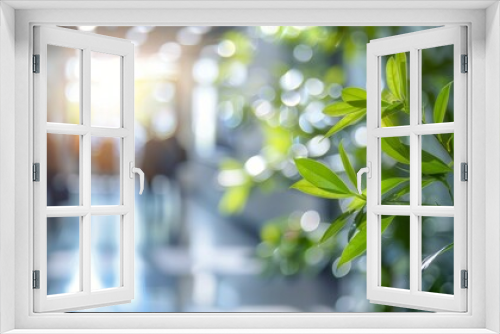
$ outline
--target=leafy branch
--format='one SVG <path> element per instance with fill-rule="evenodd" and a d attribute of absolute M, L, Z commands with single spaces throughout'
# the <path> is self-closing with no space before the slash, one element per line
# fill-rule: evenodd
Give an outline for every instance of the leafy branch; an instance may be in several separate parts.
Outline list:
<path fill-rule="evenodd" d="M 357 189 L 357 183 L 355 171 L 341 141 L 338 149 L 349 184 L 348 186 L 340 176 L 323 164 L 314 160 L 303 158 L 295 160 L 299 172 L 303 178 L 294 184 L 292 188 L 317 197 L 332 199 L 350 199 L 347 209 L 335 219 L 324 233 L 319 243 L 326 242 L 347 228 L 351 231 L 348 242 L 342 252 L 338 267 L 362 255 L 366 250 L 366 188 L 361 195 L 351 189 Z M 398 124 L 397 113 L 409 114 L 409 98 L 406 55 L 401 53 L 389 58 L 386 65 L 386 71 L 387 89 L 382 92 L 381 118 L 384 126 L 393 126 Z M 349 87 L 342 90 L 342 100 L 326 107 L 323 112 L 330 117 L 343 117 L 326 133 L 325 137 L 329 137 L 348 127 L 357 123 L 365 117 L 367 108 L 367 96 L 366 91 L 360 88 Z M 447 164 L 438 157 L 422 149 L 422 189 L 436 182 L 442 182 L 448 190 L 451 198 L 453 198 L 451 188 L 446 180 L 446 174 L 453 171 L 453 163 Z M 381 193 L 384 203 L 404 204 L 404 198 L 409 192 L 409 178 L 401 177 L 392 177 L 381 180 Z M 381 138 L 382 151 L 397 162 L 401 166 L 409 170 L 410 160 L 410 147 L 397 137 Z M 434 106 L 433 118 L 435 123 L 444 122 L 452 83 L 451 81 L 441 89 Z M 439 142 L 453 159 L 453 135 L 437 135 Z M 454 245 L 449 245 L 424 260 L 426 266 L 441 254 L 450 249 Z M 382 233 L 389 227 L 395 216 L 384 216 L 382 220 Z"/>

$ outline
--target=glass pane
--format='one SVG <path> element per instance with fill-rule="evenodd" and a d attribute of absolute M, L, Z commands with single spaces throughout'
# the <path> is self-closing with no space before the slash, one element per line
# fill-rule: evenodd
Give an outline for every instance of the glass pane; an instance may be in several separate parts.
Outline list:
<path fill-rule="evenodd" d="M 453 81 L 454 77 L 454 47 L 452 45 L 421 50 L 422 88 L 422 123 L 431 123 L 454 122 L 454 117 L 453 107 L 454 97 Z"/>
<path fill-rule="evenodd" d="M 80 291 L 80 217 L 57 217 L 55 218 L 47 218 L 47 295 L 75 292 Z"/>
<path fill-rule="evenodd" d="M 96 290 L 122 286 L 120 285 L 120 245 L 121 225 L 120 216 L 92 216 L 91 221 L 91 270 L 92 274 L 91 279 L 91 286 L 92 290 Z"/>
<path fill-rule="evenodd" d="M 50 45 L 47 45 L 47 122 L 53 122 L 78 124 L 80 121 L 80 60 L 81 50 L 74 49 Z"/>
<path fill-rule="evenodd" d="M 91 205 L 118 205 L 121 203 L 120 196 L 120 160 L 121 138 L 92 137 L 91 141 L 92 153 L 92 165 L 91 188 Z"/>
<path fill-rule="evenodd" d="M 453 134 L 439 134 L 437 135 L 425 135 L 421 136 L 422 148 L 422 205 L 443 206 L 454 206 L 454 201 L 453 197 L 454 193 L 453 150 L 454 138 Z"/>
<path fill-rule="evenodd" d="M 381 216 L 381 231 L 382 235 L 381 242 L 381 258 L 382 262 L 381 275 L 381 285 L 387 287 L 391 287 L 403 289 L 410 289 L 410 269 L 410 256 L 409 252 L 410 246 L 410 216 Z"/>
<path fill-rule="evenodd" d="M 422 217 L 422 291 L 450 294 L 454 294 L 454 288 L 453 284 L 454 278 L 454 251 L 453 247 L 454 237 L 454 221 L 452 217 Z"/>
<path fill-rule="evenodd" d="M 121 127 L 121 122 L 121 56 L 107 54 L 95 52 L 91 52 L 91 126 L 116 127 Z"/>
<path fill-rule="evenodd" d="M 74 135 L 52 134 L 47 134 L 47 206 L 76 206 L 80 205 L 79 198 L 79 164 L 80 136 Z"/>
<path fill-rule="evenodd" d="M 381 158 L 381 204 L 386 205 L 409 205 L 409 192 L 410 186 L 409 181 L 410 175 L 409 171 L 410 151 L 409 136 L 395 137 L 381 138 L 381 147 L 382 151 Z"/>
<path fill-rule="evenodd" d="M 410 52 L 381 56 L 381 85 L 382 89 L 381 96 L 381 126 L 386 127 L 408 125 L 410 124 L 410 100 L 409 96 L 410 92 L 410 73 L 409 69 L 410 59 Z"/>

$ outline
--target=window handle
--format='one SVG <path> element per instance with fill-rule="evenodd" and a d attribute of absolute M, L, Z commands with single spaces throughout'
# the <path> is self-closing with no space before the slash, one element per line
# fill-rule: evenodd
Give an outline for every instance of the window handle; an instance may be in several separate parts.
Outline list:
<path fill-rule="evenodd" d="M 361 168 L 357 173 L 357 189 L 359 194 L 362 194 L 361 183 L 361 179 L 362 175 L 366 173 L 367 174 L 367 178 L 370 179 L 371 177 L 371 162 L 367 162 L 367 167 Z"/>
<path fill-rule="evenodd" d="M 132 179 L 134 179 L 134 173 L 139 174 L 140 180 L 140 189 L 139 194 L 142 194 L 144 187 L 144 173 L 140 168 L 134 167 L 134 163 L 132 162 L 133 161 L 129 162 L 129 177 Z"/>

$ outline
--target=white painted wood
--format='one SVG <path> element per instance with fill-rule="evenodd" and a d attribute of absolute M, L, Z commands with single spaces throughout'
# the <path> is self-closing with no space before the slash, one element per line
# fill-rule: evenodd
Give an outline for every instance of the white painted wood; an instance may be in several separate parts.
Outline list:
<path fill-rule="evenodd" d="M 133 44 L 129 41 L 112 38 L 61 28 L 39 26 L 35 28 L 34 50 L 36 54 L 40 54 L 40 73 L 34 75 L 34 88 L 35 96 L 34 105 L 36 118 L 34 128 L 35 134 L 34 161 L 40 162 L 40 182 L 34 186 L 34 197 L 35 251 L 34 270 L 40 270 L 40 289 L 34 290 L 34 312 L 65 311 L 129 302 L 133 297 L 133 231 L 134 181 L 123 177 L 125 166 L 124 156 L 130 161 L 134 162 L 134 150 L 133 123 L 134 116 L 133 101 L 134 84 L 133 65 Z M 46 123 L 47 95 L 47 45 L 55 45 L 74 48 L 81 51 L 81 66 L 80 117 L 82 124 L 78 125 L 72 124 Z M 47 217 L 67 217 L 70 216 L 80 217 L 80 292 L 47 296 Z M 80 205 L 72 207 L 46 207 L 46 155 L 46 133 L 71 134 L 80 136 Z M 91 51 L 111 53 L 122 57 L 121 79 L 122 85 L 121 117 L 124 121 L 121 127 L 116 129 L 91 126 L 91 98 L 90 94 L 91 84 Z M 91 289 L 91 227 L 92 215 L 113 215 L 122 215 L 121 240 L 121 264 L 120 275 L 122 282 L 121 287 L 97 291 Z M 91 206 L 91 140 L 92 136 L 118 137 L 122 138 L 120 171 L 122 204 L 117 206 Z M 125 93 L 133 98 L 126 97 Z"/>
<path fill-rule="evenodd" d="M 47 217 L 69 217 L 84 216 L 89 213 L 92 215 L 122 215 L 130 212 L 130 207 L 126 207 L 122 205 L 115 206 L 76 206 L 46 207 L 46 213 Z"/>
<path fill-rule="evenodd" d="M 410 134 L 410 206 L 412 210 L 410 218 L 410 290 L 412 294 L 418 293 L 420 286 L 421 267 L 420 244 L 421 235 L 420 231 L 421 217 L 416 213 L 414 209 L 421 204 L 421 137 L 413 131 Z M 421 50 L 414 48 L 410 52 L 410 126 L 414 129 L 420 124 L 421 116 L 421 67 Z M 441 123 L 437 128 L 444 127 Z M 425 128 L 425 124 L 421 126 Z"/>
<path fill-rule="evenodd" d="M 91 98 L 90 94 L 91 90 L 91 52 L 86 44 L 86 48 L 82 48 L 81 57 L 81 64 L 80 75 L 81 79 L 80 106 L 80 118 L 83 122 L 80 126 L 87 130 L 81 135 L 80 165 L 81 163 L 80 176 L 82 181 L 80 191 L 82 206 L 87 210 L 80 219 L 81 220 L 80 251 L 81 256 L 80 269 L 80 281 L 81 291 L 85 294 L 90 294 L 91 288 L 91 216 L 88 211 L 91 205 L 91 136 L 88 130 L 91 125 Z M 62 307 L 58 304 L 56 299 L 55 304 Z M 70 299 L 76 300 L 76 297 Z"/>
<path fill-rule="evenodd" d="M 66 1 L 62 3 L 56 0 L 48 1 L 26 0 L 6 0 L 5 2 L 17 9 L 80 9 L 84 8 L 115 9 L 151 9 L 155 10 L 162 9 L 196 9 L 231 8 L 242 10 L 243 9 L 277 9 L 281 10 L 288 9 L 309 9 L 313 8 L 330 9 L 367 9 L 371 10 L 380 8 L 385 9 L 395 9 L 394 1 L 377 1 L 376 5 L 373 1 L 351 1 L 339 1 L 317 0 L 304 1 L 298 0 L 244 0 L 236 1 L 221 0 L 215 1 L 185 0 L 186 1 L 178 0 L 156 1 L 148 0 L 122 0 L 118 2 L 111 0 L 97 0 L 90 1 L 78 0 Z M 397 4 L 397 8 L 402 9 L 450 9 L 450 0 L 426 0 L 424 1 L 405 1 Z M 480 1 L 470 0 L 468 1 L 460 1 L 453 4 L 453 8 L 458 9 L 469 9 L 486 8 L 495 2 L 491 0 L 487 1 Z"/>
<path fill-rule="evenodd" d="M 470 2 L 475 10 L 456 10 L 454 1 L 444 10 L 414 9 L 410 11 L 394 9 L 394 1 L 391 10 L 381 9 L 378 1 L 371 2 L 373 9 L 365 7 L 361 10 L 329 9 L 315 6 L 311 1 L 304 5 L 309 9 L 274 8 L 271 1 L 254 10 L 215 9 L 214 1 L 207 1 L 188 10 L 177 9 L 161 10 L 129 10 L 119 9 L 108 11 L 87 9 L 42 11 L 38 10 L 18 11 L 16 17 L 16 141 L 16 233 L 10 237 L 16 239 L 16 328 L 22 333 L 75 333 L 79 332 L 92 333 L 232 333 L 267 332 L 256 327 L 269 328 L 269 332 L 339 333 L 490 333 L 484 329 L 485 303 L 485 282 L 490 281 L 489 286 L 498 286 L 498 281 L 490 275 L 484 275 L 486 247 L 484 239 L 489 220 L 485 219 L 485 171 L 485 139 L 493 133 L 499 132 L 499 122 L 488 122 L 489 135 L 485 134 L 485 111 L 495 114 L 496 108 L 487 109 L 485 102 L 498 97 L 499 76 L 491 71 L 485 71 L 485 55 L 484 41 L 495 37 L 497 26 L 485 30 L 485 16 L 474 1 Z M 34 314 L 30 276 L 33 267 L 32 228 L 32 183 L 29 178 L 32 159 L 32 106 L 27 96 L 32 94 L 30 68 L 25 65 L 30 64 L 32 23 L 79 25 L 204 25 L 262 25 L 273 24 L 314 25 L 358 25 L 385 26 L 402 22 L 406 25 L 428 25 L 432 26 L 469 22 L 472 42 L 469 46 L 471 57 L 469 83 L 473 83 L 470 93 L 469 106 L 473 107 L 474 121 L 469 123 L 469 131 L 473 134 L 470 143 L 473 156 L 469 169 L 473 179 L 470 214 L 474 227 L 469 245 L 470 285 L 470 308 L 467 313 L 429 313 L 397 314 L 338 313 L 250 314 L 65 314 L 60 313 Z M 490 273 L 499 269 L 498 256 L 489 251 L 488 266 Z M 488 65 L 498 64 L 498 56 L 488 51 Z M 499 300 L 487 293 L 490 306 L 499 305 Z M 103 1 L 83 3 L 89 8 L 96 8 Z M 499 206 L 489 205 L 486 212 L 491 213 Z M 51 8 L 59 8 L 64 4 L 54 1 Z M 419 8 L 429 8 L 439 1 L 434 1 Z M 498 188 L 488 183 L 489 194 Z M 46 6 L 48 1 L 38 1 L 37 6 Z M 485 78 L 492 84 L 485 88 Z M 493 309 L 494 321 L 499 320 Z M 495 151 L 488 156 L 500 154 Z M 491 142 L 491 147 L 499 141 Z M 496 241 L 494 234 L 489 234 Z"/>
<path fill-rule="evenodd" d="M 92 127 L 90 130 L 91 135 L 95 137 L 117 137 L 121 138 L 133 135 L 133 129 L 132 127 L 132 132 L 130 129 L 120 128 L 112 128 L 96 127 Z"/>
<path fill-rule="evenodd" d="M 375 213 L 374 208 L 381 204 L 376 195 L 379 191 L 379 182 L 370 182 L 367 180 L 367 250 L 366 254 L 367 260 L 367 292 L 372 284 L 378 285 L 380 281 L 380 277 L 378 269 L 378 263 L 380 263 L 380 256 L 379 239 L 377 233 L 369 233 L 375 229 L 379 228 L 379 216 Z M 371 164 L 372 180 L 378 180 L 380 177 L 379 167 L 376 162 L 380 160 L 379 146 L 380 144 L 378 138 L 373 138 L 369 136 L 380 126 L 380 121 L 376 110 L 371 110 L 371 105 L 367 105 L 367 163 Z M 373 101 L 374 104 L 378 103 L 381 91 L 380 82 L 377 77 L 377 70 L 373 70 L 379 68 L 381 64 L 380 58 L 374 55 L 370 43 L 367 46 L 367 101 Z"/>
<path fill-rule="evenodd" d="M 455 128 L 455 124 L 452 122 L 448 123 L 433 123 L 422 125 L 423 124 L 412 126 L 412 133 L 419 135 L 440 134 L 450 133 L 454 133 Z M 420 110 L 419 115 L 421 115 L 421 108 L 422 110 L 421 106 L 419 110 Z M 421 116 L 418 118 L 421 119 Z"/>
<path fill-rule="evenodd" d="M 57 123 L 47 122 L 47 133 L 57 134 L 78 135 L 85 135 L 90 133 L 92 136 L 105 137 L 125 137 L 131 134 L 128 129 L 120 128 L 90 127 L 90 121 L 88 121 L 88 125 L 71 124 Z M 87 52 L 83 52 L 84 56 Z M 84 81 L 86 80 L 84 77 Z M 89 57 L 89 55 L 86 56 Z M 85 105 L 85 103 L 82 104 Z"/>
<path fill-rule="evenodd" d="M 427 310 L 455 311 L 462 312 L 467 311 L 467 289 L 461 289 L 461 270 L 467 270 L 467 182 L 461 182 L 460 164 L 467 161 L 467 75 L 461 72 L 461 54 L 467 54 L 466 41 L 466 28 L 457 25 L 395 36 L 371 41 L 368 45 L 367 65 L 368 69 L 367 89 L 368 93 L 367 109 L 368 119 L 367 134 L 368 138 L 367 159 L 372 165 L 375 177 L 368 181 L 367 232 L 367 268 L 368 272 L 367 295 L 371 302 Z M 421 292 L 421 216 L 454 217 L 454 296 Z M 421 124 L 421 69 L 420 50 L 454 44 L 454 123 Z M 454 163 L 454 207 L 421 205 L 421 134 L 454 133 L 455 142 Z M 380 79 L 382 70 L 379 57 L 401 52 L 410 52 L 410 126 L 384 128 L 380 126 Z M 381 271 L 381 240 L 380 215 L 404 215 L 410 217 L 410 290 L 383 288 L 380 283 Z M 380 205 L 380 179 L 381 147 L 379 138 L 393 136 L 410 136 L 410 206 Z"/>
<path fill-rule="evenodd" d="M 455 208 L 454 225 L 454 288 L 455 294 L 458 298 L 459 308 L 462 312 L 467 309 L 467 289 L 461 289 L 461 277 L 458 270 L 470 270 L 467 261 L 468 253 L 467 249 L 468 239 L 467 231 L 468 211 L 468 186 L 474 179 L 470 176 L 468 182 L 461 181 L 461 163 L 469 163 L 468 149 L 467 116 L 468 95 L 467 74 L 461 72 L 461 65 L 460 58 L 462 54 L 467 54 L 467 33 L 465 27 L 461 27 L 454 44 L 454 59 L 456 60 L 454 66 L 454 106 L 455 120 L 454 149 L 454 204 Z"/>
<path fill-rule="evenodd" d="M 496 333 L 485 329 L 470 328 L 466 329 L 391 329 L 384 328 L 376 329 L 320 329 L 312 328 L 290 329 L 269 329 L 242 329 L 238 330 L 232 329 L 139 329 L 98 329 L 81 331 L 83 330 L 53 329 L 46 330 L 34 329 L 19 329 L 6 332 L 5 334 L 102 334 L 233 334 L 237 333 L 246 334 L 302 334 L 306 333 L 311 334 L 492 334 Z"/>
<path fill-rule="evenodd" d="M 128 178 L 128 167 L 131 161 L 134 166 L 135 164 L 134 125 L 134 58 L 133 45 L 129 43 L 130 51 L 122 57 L 122 101 L 121 105 L 122 109 L 122 127 L 131 134 L 122 139 L 121 164 L 121 176 L 123 184 L 122 197 L 122 205 L 128 209 L 128 213 L 122 215 L 121 226 L 121 278 L 122 286 L 127 288 L 127 296 L 130 300 L 134 298 L 134 230 L 134 210 L 135 179 Z"/>
<path fill-rule="evenodd" d="M 448 206 L 423 206 L 417 205 L 413 206 L 401 205 L 375 205 L 372 210 L 374 214 L 381 215 L 392 215 L 411 216 L 413 213 L 419 216 L 440 217 L 454 217 L 455 211 L 454 207 Z"/>
<path fill-rule="evenodd" d="M 17 189 L 15 182 L 15 145 L 13 145 L 15 136 L 15 120 L 14 116 L 15 104 L 12 98 L 15 94 L 15 11 L 7 4 L 0 2 L 0 269 L 0 333 L 15 328 L 14 310 L 15 296 L 14 286 L 16 281 L 15 272 L 15 247 L 14 243 L 15 217 L 15 193 Z"/>
<path fill-rule="evenodd" d="M 499 82 L 500 74 L 500 3 L 497 2 L 486 10 L 486 26 L 490 33 L 486 38 L 486 65 L 488 75 L 486 81 L 487 93 L 491 93 L 485 98 L 486 132 L 488 139 L 484 144 L 486 155 L 482 161 L 473 150 L 469 170 L 481 170 L 488 180 L 484 184 L 484 188 L 487 194 L 485 201 L 485 206 L 487 227 L 485 244 L 487 249 L 487 265 L 485 269 L 485 288 L 487 292 L 485 297 L 486 307 L 485 322 L 487 328 L 496 332 L 500 332 L 500 289 L 500 268 L 491 264 L 490 260 L 500 262 L 494 255 L 500 254 L 500 223 L 500 175 L 498 171 L 500 164 L 500 151 L 497 146 L 500 141 L 500 131 L 496 128 L 500 121 L 500 93 L 500 86 Z M 481 121 L 477 116 L 474 120 L 475 124 Z M 474 193 L 470 198 L 473 202 L 476 198 Z M 483 278 L 481 276 L 475 275 L 475 280 Z M 474 234 L 478 229 L 474 224 Z M 479 181 L 476 177 L 475 183 Z M 484 170 L 480 166 L 485 166 Z M 475 68 L 474 73 L 478 72 Z"/>
<path fill-rule="evenodd" d="M 411 133 L 418 135 L 439 134 L 452 133 L 454 132 L 455 124 L 452 122 L 448 123 L 442 123 L 419 125 L 418 124 L 414 125 L 405 126 L 389 127 L 377 128 L 373 130 L 373 135 L 380 138 L 391 137 L 410 136 Z"/>

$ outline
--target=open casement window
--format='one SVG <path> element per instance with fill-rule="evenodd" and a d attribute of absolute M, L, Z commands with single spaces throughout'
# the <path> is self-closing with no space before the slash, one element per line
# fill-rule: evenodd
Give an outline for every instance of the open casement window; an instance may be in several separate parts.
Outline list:
<path fill-rule="evenodd" d="M 367 134 L 368 138 L 367 151 L 368 172 L 367 187 L 367 297 L 373 303 L 425 310 L 462 312 L 467 310 L 467 291 L 461 279 L 467 274 L 467 184 L 466 180 L 467 146 L 466 116 L 467 108 L 466 27 L 450 26 L 375 40 L 369 43 L 367 49 Z M 450 57 L 449 67 L 433 67 L 433 57 Z M 396 244 L 402 242 L 410 245 L 404 252 Z M 386 190 L 397 184 L 402 186 L 391 192 Z M 435 285 L 437 275 L 443 279 Z"/>
<path fill-rule="evenodd" d="M 33 80 L 34 84 L 34 175 L 34 189 L 34 312 L 65 311 L 129 302 L 134 298 L 134 172 L 143 173 L 134 166 L 134 47 L 129 41 L 61 28 L 41 26 L 34 28 Z M 69 285 L 58 284 L 58 279 L 64 275 L 72 277 Z"/>

